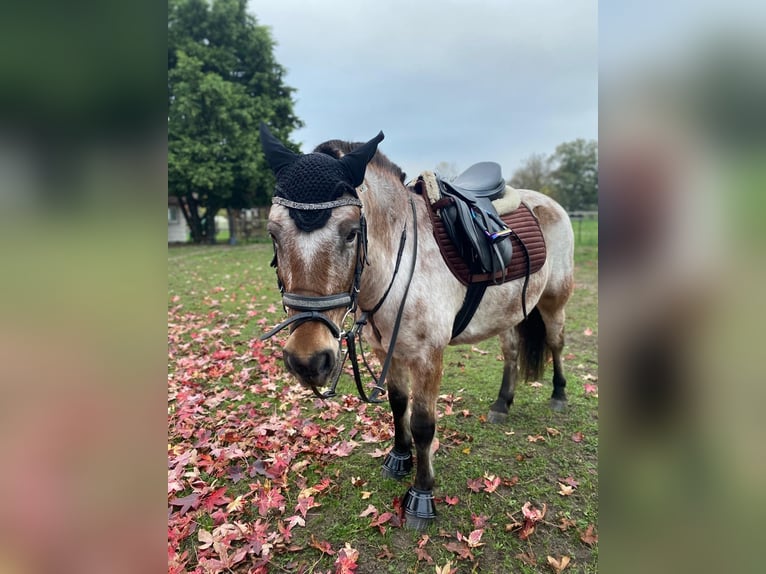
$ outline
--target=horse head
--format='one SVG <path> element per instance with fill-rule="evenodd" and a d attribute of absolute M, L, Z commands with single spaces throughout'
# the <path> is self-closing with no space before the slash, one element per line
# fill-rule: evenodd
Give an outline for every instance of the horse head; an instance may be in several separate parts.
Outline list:
<path fill-rule="evenodd" d="M 341 367 L 340 354 L 340 339 L 345 317 L 356 309 L 356 299 L 366 254 L 366 231 L 362 205 L 356 190 L 363 182 L 366 168 L 383 137 L 383 133 L 339 158 L 322 153 L 298 154 L 288 149 L 261 123 L 261 141 L 266 159 L 276 179 L 272 208 L 269 215 L 268 231 L 273 241 L 278 280 L 288 318 L 264 337 L 271 336 L 287 326 L 290 332 L 283 354 L 286 368 L 304 386 L 316 389 L 325 385 L 336 375 Z"/>

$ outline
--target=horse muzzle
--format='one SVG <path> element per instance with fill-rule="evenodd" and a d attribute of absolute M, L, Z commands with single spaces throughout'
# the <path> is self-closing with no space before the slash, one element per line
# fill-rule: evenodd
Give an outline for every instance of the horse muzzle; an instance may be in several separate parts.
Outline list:
<path fill-rule="evenodd" d="M 340 346 L 334 350 L 325 349 L 306 355 L 291 352 L 285 348 L 283 352 L 284 363 L 288 371 L 295 376 L 301 385 L 307 388 L 321 388 L 331 381 L 339 365 L 340 355 Z"/>

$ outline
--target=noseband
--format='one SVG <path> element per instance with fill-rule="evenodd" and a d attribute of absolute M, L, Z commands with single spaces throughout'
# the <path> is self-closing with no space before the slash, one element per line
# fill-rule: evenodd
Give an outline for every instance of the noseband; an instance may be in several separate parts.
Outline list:
<path fill-rule="evenodd" d="M 385 390 L 384 385 L 385 377 L 388 370 L 398 331 L 405 301 L 413 275 L 417 253 L 417 222 L 414 204 L 410 198 L 413 215 L 414 240 L 413 255 L 408 282 L 400 305 L 385 362 L 380 377 L 376 379 L 365 359 L 365 364 L 376 384 L 369 398 L 366 394 L 362 384 L 356 351 L 356 339 L 361 337 L 361 331 L 370 316 L 380 308 L 385 300 L 397 275 L 406 239 L 406 223 L 402 233 L 394 272 L 386 291 L 372 310 L 363 312 L 350 331 L 346 331 L 342 328 L 348 316 L 356 312 L 362 272 L 365 265 L 369 264 L 367 258 L 367 225 L 363 211 L 360 212 L 360 230 L 357 237 L 356 261 L 352 285 L 347 292 L 321 296 L 309 296 L 286 292 L 283 284 L 279 276 L 276 244 L 274 244 L 274 256 L 270 265 L 277 270 L 277 280 L 285 312 L 289 309 L 299 312 L 290 317 L 259 338 L 263 341 L 269 339 L 287 327 L 292 331 L 303 323 L 314 321 L 324 324 L 338 341 L 340 347 L 345 339 L 347 346 L 347 350 L 335 373 L 329 390 L 322 394 L 313 384 L 312 391 L 320 398 L 325 399 L 336 396 L 336 387 L 342 371 L 342 366 L 347 356 L 351 355 L 353 371 L 358 393 L 363 401 L 374 403 L 384 402 L 377 396 Z M 271 203 L 299 210 L 333 209 L 340 206 L 353 205 L 362 208 L 362 202 L 354 197 L 345 197 L 334 201 L 319 203 L 301 203 L 274 196 Z M 324 312 L 345 307 L 346 310 L 340 325 L 335 324 Z"/>

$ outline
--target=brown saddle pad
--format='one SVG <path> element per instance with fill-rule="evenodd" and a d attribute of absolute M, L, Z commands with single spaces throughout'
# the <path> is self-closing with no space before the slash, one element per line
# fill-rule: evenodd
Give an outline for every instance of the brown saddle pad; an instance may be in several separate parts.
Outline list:
<path fill-rule="evenodd" d="M 527 272 L 527 262 L 525 252 L 519 240 L 525 245 L 530 259 L 530 274 L 539 271 L 546 259 L 546 249 L 545 242 L 538 220 L 525 204 L 521 203 L 519 207 L 510 213 L 500 216 L 506 225 L 515 232 L 516 236 L 511 235 L 509 239 L 513 244 L 512 260 L 506 268 L 505 282 L 524 277 Z M 427 195 L 421 188 L 421 181 L 417 181 L 413 189 L 425 199 L 433 229 L 433 233 L 445 263 L 456 278 L 465 285 L 473 283 L 493 283 L 502 281 L 502 272 L 498 272 L 493 278 L 490 273 L 473 274 L 448 235 L 437 210 L 432 207 Z"/>

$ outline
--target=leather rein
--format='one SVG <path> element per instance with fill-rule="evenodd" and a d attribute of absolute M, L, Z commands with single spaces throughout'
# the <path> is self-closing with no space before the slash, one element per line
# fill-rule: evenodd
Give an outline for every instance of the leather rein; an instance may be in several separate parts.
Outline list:
<path fill-rule="evenodd" d="M 361 350 L 363 328 L 384 303 L 392 287 L 399 270 L 406 242 L 406 221 L 401 234 L 395 267 L 390 281 L 384 293 L 374 307 L 368 311 L 362 309 L 350 330 L 342 329 L 347 317 L 356 313 L 362 273 L 369 262 L 367 256 L 367 224 L 361 201 L 356 198 L 348 197 L 329 202 L 310 204 L 294 202 L 280 197 L 273 197 L 273 203 L 300 210 L 332 209 L 344 205 L 354 205 L 360 207 L 360 229 L 357 235 L 356 263 L 352 285 L 348 291 L 324 296 L 306 296 L 287 292 L 279 276 L 276 246 L 271 264 L 277 271 L 277 280 L 285 312 L 289 309 L 299 311 L 260 337 L 263 342 L 288 327 L 293 330 L 305 322 L 316 321 L 325 325 L 337 340 L 340 348 L 345 340 L 346 350 L 334 373 L 329 389 L 322 393 L 312 384 L 311 389 L 318 398 L 327 399 L 337 395 L 336 389 L 346 359 L 350 357 L 355 382 L 360 399 L 368 403 L 383 403 L 379 396 L 385 389 L 385 380 L 391 361 L 401 322 L 404 307 L 414 273 L 417 256 L 418 236 L 416 210 L 411 196 L 409 200 L 413 216 L 413 237 L 412 258 L 405 290 L 398 309 L 387 354 L 379 377 L 375 377 L 363 353 L 362 360 L 375 385 L 369 397 L 365 392 L 357 352 L 357 339 Z M 335 324 L 324 312 L 343 306 L 346 310 L 340 325 Z"/>

